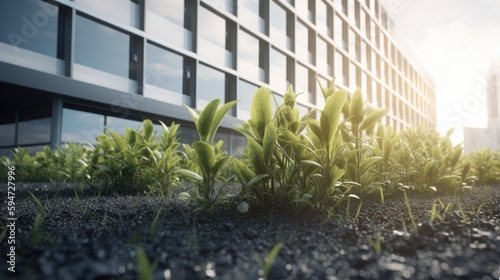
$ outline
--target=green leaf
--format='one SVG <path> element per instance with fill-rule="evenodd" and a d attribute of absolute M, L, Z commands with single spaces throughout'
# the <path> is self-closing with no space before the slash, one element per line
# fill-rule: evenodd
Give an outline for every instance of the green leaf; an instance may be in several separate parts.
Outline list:
<path fill-rule="evenodd" d="M 321 114 L 320 121 L 320 126 L 322 131 L 324 143 L 332 143 L 336 132 L 338 128 L 341 115 L 342 109 L 347 100 L 347 92 L 340 90 L 333 95 L 328 99 L 323 110 Z"/>
<path fill-rule="evenodd" d="M 143 121 L 144 137 L 146 140 L 150 140 L 153 137 L 154 133 L 154 126 L 152 121 L 148 119 L 147 119 Z"/>
<path fill-rule="evenodd" d="M 361 122 L 363 118 L 364 103 L 362 95 L 361 90 L 358 88 L 354 93 L 351 99 L 349 113 L 350 111 L 351 122 L 355 125 L 359 125 Z"/>
<path fill-rule="evenodd" d="M 249 158 L 254 168 L 256 174 L 267 174 L 266 166 L 264 160 L 264 156 L 262 147 L 258 144 L 256 140 L 252 138 L 248 138 L 248 142 Z"/>
<path fill-rule="evenodd" d="M 393 149 L 392 141 L 389 139 L 383 139 L 383 160 L 386 165 L 389 163 L 390 155 L 391 157 L 392 147 Z"/>
<path fill-rule="evenodd" d="M 210 134 L 211 129 L 214 122 L 215 117 L 217 113 L 217 109 L 220 102 L 219 98 L 212 101 L 200 112 L 200 113 L 198 121 L 196 125 L 201 142 L 202 141 L 208 142 L 208 138 Z"/>
<path fill-rule="evenodd" d="M 261 175 L 254 176 L 251 180 L 246 183 L 245 187 L 249 187 L 261 180 L 269 176 L 268 174 L 259 174 Z"/>
<path fill-rule="evenodd" d="M 181 168 L 177 169 L 177 171 L 178 173 L 186 176 L 199 182 L 203 182 L 203 177 L 196 173 L 190 170 L 185 169 Z"/>
<path fill-rule="evenodd" d="M 263 150 L 264 162 L 267 167 L 270 163 L 274 155 L 275 145 L 276 147 L 275 141 L 276 143 L 277 134 L 276 129 L 273 123 L 270 123 L 266 126 L 263 141 Z"/>
<path fill-rule="evenodd" d="M 259 135 L 258 135 L 261 140 L 264 134 L 265 128 L 272 120 L 272 113 L 271 94 L 269 90 L 261 86 L 255 93 L 252 102 L 250 114 L 251 114 L 251 118 L 256 129 Z"/>
<path fill-rule="evenodd" d="M 222 120 L 227 113 L 238 101 L 239 100 L 235 100 L 225 104 L 218 109 L 216 114 L 214 118 L 213 119 L 207 139 L 207 143 L 212 143 L 215 137 L 217 131 L 219 127 Z"/>
<path fill-rule="evenodd" d="M 306 200 L 308 200 L 312 198 L 312 195 L 311 195 L 307 193 L 305 193 L 301 198 L 301 199 Z"/>
<path fill-rule="evenodd" d="M 191 195 L 189 193 L 185 192 L 182 192 L 179 194 L 179 198 L 183 200 L 187 200 L 191 199 Z"/>
<path fill-rule="evenodd" d="M 361 130 L 364 130 L 369 128 L 373 126 L 378 122 L 387 114 L 389 110 L 387 109 L 376 110 L 372 109 L 363 121 L 361 125 Z"/>
<path fill-rule="evenodd" d="M 127 141 L 120 135 L 113 131 L 109 130 L 109 132 L 117 146 L 120 151 L 124 151 L 129 149 L 129 147 Z"/>
<path fill-rule="evenodd" d="M 216 157 L 214 149 L 212 146 L 205 142 L 199 141 L 195 141 L 192 146 L 195 152 L 196 156 L 197 163 L 199 164 L 200 168 L 208 173 L 209 173 L 214 170 L 213 169 L 216 163 Z"/>

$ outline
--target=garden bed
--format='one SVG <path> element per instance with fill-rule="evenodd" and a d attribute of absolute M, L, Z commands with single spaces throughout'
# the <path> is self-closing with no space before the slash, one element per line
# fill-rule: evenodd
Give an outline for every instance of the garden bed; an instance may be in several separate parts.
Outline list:
<path fill-rule="evenodd" d="M 327 220 L 319 215 L 306 211 L 296 214 L 287 206 L 276 207 L 272 213 L 251 211 L 243 215 L 233 209 L 220 210 L 212 214 L 192 212 L 193 208 L 177 198 L 161 198 L 155 195 L 98 195 L 88 188 L 83 188 L 83 193 L 75 192 L 76 186 L 55 187 L 51 184 L 17 184 L 15 192 L 16 199 L 15 246 L 16 259 L 15 275 L 3 266 L 0 279 L 137 279 L 147 266 L 157 261 L 156 269 L 150 268 L 156 279 L 256 279 L 263 277 L 265 264 L 260 264 L 277 244 L 283 244 L 268 272 L 269 279 L 354 279 L 359 278 L 382 279 L 499 279 L 500 273 L 500 188 L 480 188 L 458 196 L 441 196 L 441 202 L 449 208 L 434 204 L 440 217 L 429 223 L 434 198 L 410 192 L 410 203 L 418 228 L 418 233 L 412 228 L 404 198 L 387 196 L 383 205 L 377 200 L 365 200 L 358 219 L 347 218 L 346 212 L 339 213 Z M 1 250 L 4 259 L 10 247 L 6 241 L 10 232 L 5 230 Z M 137 254 L 141 252 L 143 248 L 147 256 L 147 264 L 139 264 Z M 1 217 L 7 216 L 7 200 L 3 200 Z M 7 188 L 1 188 L 1 197 L 7 197 Z M 351 205 L 352 217 L 358 205 Z M 458 204 L 462 208 L 465 218 L 459 210 Z"/>

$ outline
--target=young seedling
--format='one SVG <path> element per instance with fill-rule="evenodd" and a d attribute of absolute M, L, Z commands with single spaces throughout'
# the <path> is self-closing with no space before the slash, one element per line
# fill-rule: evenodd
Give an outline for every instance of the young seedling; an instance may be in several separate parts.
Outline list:
<path fill-rule="evenodd" d="M 405 199 L 405 203 L 407 207 L 408 213 L 414 230 L 416 235 L 418 236 L 418 227 L 415 221 L 412 213 L 408 196 L 406 191 L 410 189 L 410 187 L 401 183 L 399 183 L 399 188 L 402 192 L 403 191 Z"/>
<path fill-rule="evenodd" d="M 43 219 L 41 214 L 37 214 L 35 218 L 31 234 L 31 241 L 34 245 L 38 245 L 43 241 L 45 234 L 42 227 Z"/>
<path fill-rule="evenodd" d="M 28 191 L 31 196 L 36 204 L 42 211 L 45 210 L 45 207 L 35 195 L 29 191 Z"/>
<path fill-rule="evenodd" d="M 375 234 L 375 239 L 369 238 L 368 239 L 369 242 L 372 247 L 377 255 L 380 255 L 382 251 L 382 246 L 381 242 L 383 239 L 383 238 L 380 233 L 381 232 L 377 232 L 376 236 Z"/>
<path fill-rule="evenodd" d="M 151 225 L 151 237 L 150 235 L 151 241 L 154 241 L 155 237 L 156 237 L 157 225 L 158 220 L 160 216 L 161 212 L 163 208 L 163 207 L 164 206 L 160 207 L 155 216 L 153 221 Z"/>
<path fill-rule="evenodd" d="M 283 246 L 283 242 L 280 242 L 274 246 L 263 261 L 257 253 L 255 253 L 255 258 L 258 263 L 260 267 L 262 272 L 263 278 L 258 279 L 260 280 L 261 279 L 265 280 L 269 279 L 269 275 L 272 267 L 279 252 Z"/>
<path fill-rule="evenodd" d="M 138 267 L 138 279 L 143 280 L 150 280 L 154 278 L 154 273 L 158 264 L 158 260 L 155 260 L 152 264 L 150 261 L 145 251 L 142 247 L 137 247 L 136 250 L 137 259 Z"/>

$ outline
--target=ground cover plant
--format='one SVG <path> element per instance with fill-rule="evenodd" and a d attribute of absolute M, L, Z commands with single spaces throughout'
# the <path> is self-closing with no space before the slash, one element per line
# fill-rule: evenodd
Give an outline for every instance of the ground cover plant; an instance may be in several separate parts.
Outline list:
<path fill-rule="evenodd" d="M 89 279 L 104 277 L 128 277 L 172 279 L 239 278 L 257 279 L 310 278 L 326 279 L 330 276 L 360 278 L 398 278 L 489 277 L 494 280 L 500 276 L 497 265 L 500 228 L 498 217 L 500 210 L 500 152 L 484 149 L 463 156 L 462 145 L 453 145 L 449 138 L 451 131 L 443 135 L 434 129 L 421 126 L 398 131 L 380 123 L 388 110 L 369 107 L 360 89 L 352 94 L 334 88 L 333 82 L 322 88 L 325 107 L 300 116 L 296 101 L 297 95 L 291 86 L 284 94 L 284 103 L 278 104 L 269 89 L 259 88 L 254 95 L 249 119 L 234 129 L 247 138 L 247 148 L 238 155 L 230 155 L 224 149 L 224 141 L 214 141 L 220 122 L 237 101 L 221 105 L 219 100 L 213 100 L 201 111 L 186 107 L 194 121 L 200 139 L 194 143 L 180 145 L 178 124 L 162 125 L 162 131 L 155 131 L 152 120 L 146 120 L 136 129 L 128 128 L 123 135 L 109 130 L 98 136 L 96 145 L 66 144 L 55 150 L 46 148 L 32 156 L 27 149 L 17 148 L 10 158 L 2 157 L 2 181 L 45 182 L 49 183 L 21 184 L 16 204 L 20 214 L 19 251 L 25 262 L 35 266 L 24 277 L 70 277 L 68 269 L 90 274 Z M 6 245 L 7 227 L 2 223 L 2 251 Z M 7 169 L 15 165 L 15 176 L 8 175 Z M 74 245 L 81 249 L 76 254 L 69 248 Z M 421 260 L 426 256 L 432 259 L 428 264 Z M 72 265 L 64 265 L 68 256 Z M 486 252 L 480 259 L 477 252 Z M 446 243 L 451 247 L 437 247 Z"/>

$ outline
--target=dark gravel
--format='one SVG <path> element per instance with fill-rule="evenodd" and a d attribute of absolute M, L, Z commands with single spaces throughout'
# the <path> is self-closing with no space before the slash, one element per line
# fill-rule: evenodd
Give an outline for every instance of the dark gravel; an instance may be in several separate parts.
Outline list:
<path fill-rule="evenodd" d="M 336 216 L 327 221 L 311 213 L 294 214 L 292 210 L 281 206 L 273 215 L 253 212 L 243 215 L 232 211 L 220 211 L 211 215 L 194 213 L 179 199 L 164 200 L 144 195 L 118 195 L 96 196 L 88 189 L 77 199 L 71 186 L 57 189 L 50 184 L 19 184 L 16 189 L 16 273 L 9 272 L 5 261 L 10 246 L 5 236 L 1 242 L 2 268 L 0 279 L 136 279 L 138 275 L 136 252 L 138 246 L 144 248 L 151 261 L 158 260 L 155 279 L 259 279 L 263 275 L 256 256 L 263 258 L 277 243 L 284 243 L 270 272 L 270 279 L 500 279 L 500 188 L 480 189 L 459 198 L 470 221 L 464 222 L 456 205 L 445 216 L 443 221 L 428 222 L 432 199 L 411 193 L 412 210 L 419 225 L 419 235 L 414 232 L 402 197 L 389 198 L 383 206 L 377 201 L 366 201 L 357 221 Z M 1 217 L 6 217 L 7 210 L 7 187 L 0 190 L 2 201 Z M 163 208 L 153 237 L 151 231 L 152 222 L 159 208 Z M 41 229 L 34 231 L 34 220 L 38 213 L 43 219 Z M 29 189 L 45 207 L 40 208 L 28 194 Z M 372 243 L 380 240 L 382 251 L 377 253 Z M 451 196 L 442 198 L 443 203 L 454 202 Z M 469 212 L 477 209 L 482 204 L 481 212 L 473 214 Z M 403 229 L 404 220 L 408 233 Z M 1 220 L 3 230 L 6 223 Z M 355 213 L 355 204 L 351 212 Z"/>

